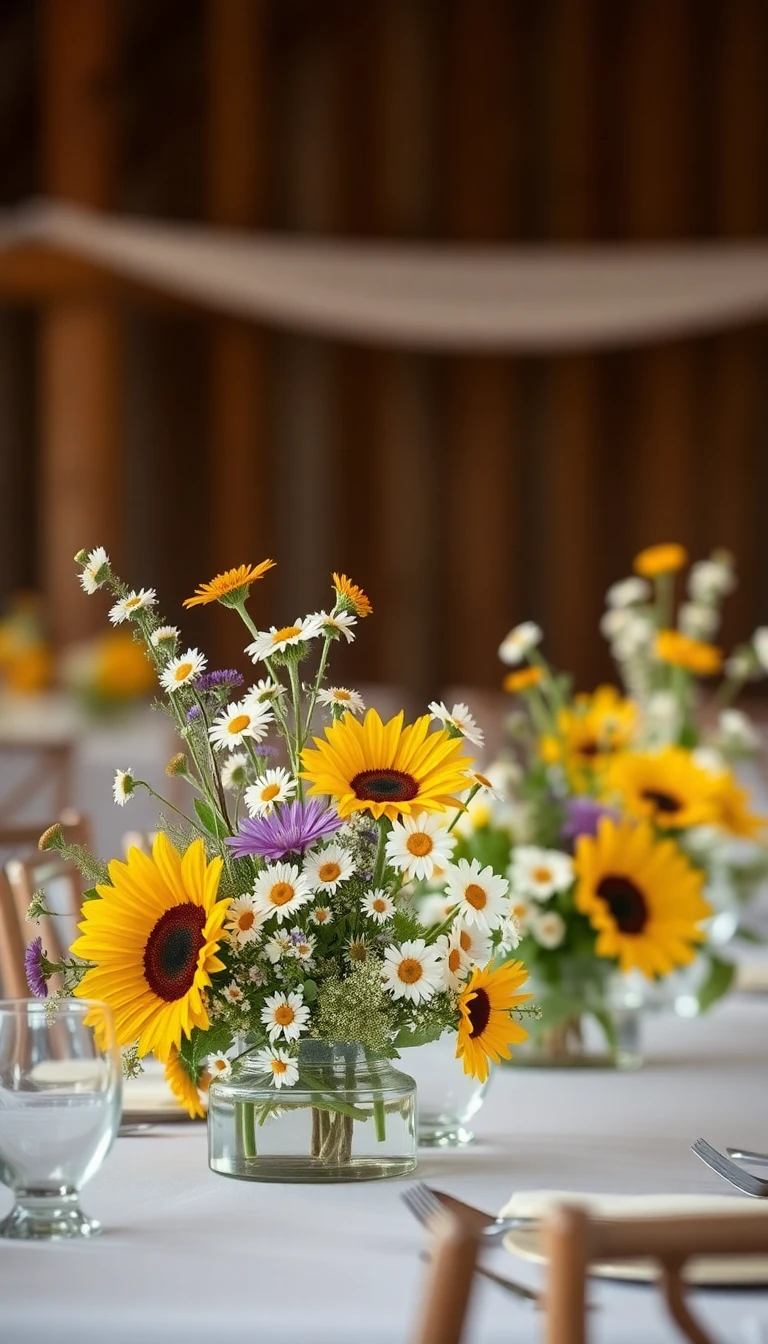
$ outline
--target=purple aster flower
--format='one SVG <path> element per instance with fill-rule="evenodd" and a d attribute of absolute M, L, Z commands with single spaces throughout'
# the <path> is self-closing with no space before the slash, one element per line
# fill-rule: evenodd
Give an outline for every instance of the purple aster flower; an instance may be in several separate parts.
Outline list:
<path fill-rule="evenodd" d="M 37 937 L 27 948 L 25 954 L 25 967 L 27 982 L 30 989 L 35 996 L 43 998 L 48 996 L 48 989 L 46 981 L 43 975 L 42 964 L 44 957 L 41 937 Z"/>
<path fill-rule="evenodd" d="M 255 744 L 254 750 L 257 756 L 267 759 L 275 759 L 279 754 L 278 748 L 273 745 L 263 742 Z"/>
<path fill-rule="evenodd" d="M 236 669 L 222 669 L 208 672 L 201 675 L 195 680 L 195 689 L 201 692 L 205 692 L 217 689 L 221 687 L 238 687 L 242 685 L 244 680 L 243 676 Z"/>
<path fill-rule="evenodd" d="M 342 823 L 338 814 L 319 799 L 312 798 L 306 802 L 299 800 L 275 808 L 269 816 L 245 819 L 237 836 L 228 838 L 227 843 L 236 858 L 257 855 L 276 862 L 290 854 L 301 854 L 316 842 L 338 830 Z"/>
<path fill-rule="evenodd" d="M 562 838 L 574 842 L 581 835 L 596 837 L 600 820 L 605 816 L 617 821 L 620 815 L 612 808 L 589 796 L 574 796 L 565 801 L 566 818 L 561 830 Z"/>
<path fill-rule="evenodd" d="M 186 717 L 188 722 L 192 722 L 198 718 L 199 718 L 202 712 L 200 706 L 197 704 L 193 704 L 186 712 Z"/>

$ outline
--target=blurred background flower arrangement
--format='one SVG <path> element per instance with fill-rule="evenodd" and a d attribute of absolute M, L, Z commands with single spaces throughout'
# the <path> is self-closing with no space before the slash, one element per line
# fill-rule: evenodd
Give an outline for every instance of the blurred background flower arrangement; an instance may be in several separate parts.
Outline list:
<path fill-rule="evenodd" d="M 592 1057 L 628 1064 L 640 1062 L 636 1015 L 641 1005 L 674 1003 L 680 1012 L 695 1015 L 729 990 L 735 970 L 721 950 L 733 936 L 760 941 L 749 925 L 748 906 L 768 872 L 765 819 L 754 814 L 735 770 L 759 750 L 760 738 L 748 716 L 732 704 L 744 684 L 768 672 L 768 629 L 757 629 L 751 641 L 724 655 L 716 642 L 723 602 L 736 585 L 733 558 L 723 551 L 690 566 L 679 605 L 674 598 L 689 557 L 680 545 L 651 546 L 635 558 L 633 575 L 610 587 L 600 629 L 609 641 L 622 686 L 600 685 L 592 694 L 574 694 L 571 677 L 552 668 L 542 652 L 543 631 L 531 621 L 515 627 L 500 645 L 499 657 L 509 669 L 502 684 L 516 704 L 506 723 L 507 748 L 488 770 L 489 783 L 501 789 L 473 800 L 457 826 L 462 854 L 508 877 L 521 938 L 520 953 L 528 966 L 542 1018 L 530 1024 L 536 1057 L 549 1062 L 580 1062 Z"/>

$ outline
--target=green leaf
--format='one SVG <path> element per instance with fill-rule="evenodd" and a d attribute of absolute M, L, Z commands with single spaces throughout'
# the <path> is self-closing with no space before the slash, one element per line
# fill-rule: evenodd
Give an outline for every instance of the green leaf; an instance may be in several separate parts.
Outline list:
<path fill-rule="evenodd" d="M 96 887 L 91 887 L 83 892 L 82 898 L 83 902 L 101 898 Z"/>
<path fill-rule="evenodd" d="M 309 979 L 303 982 L 303 995 L 305 1003 L 312 1003 L 317 999 L 318 989 L 316 982 L 311 979 Z"/>
<path fill-rule="evenodd" d="M 179 1050 L 181 1058 L 191 1078 L 196 1081 L 207 1056 L 214 1053 L 226 1051 L 232 1045 L 232 1031 L 224 1023 L 214 1025 L 204 1032 L 194 1027 L 190 1038 L 183 1038 Z"/>
<path fill-rule="evenodd" d="M 421 1046 L 437 1040 L 443 1035 L 444 1024 L 412 1029 L 401 1027 L 394 1039 L 393 1045 L 397 1050 Z"/>
<path fill-rule="evenodd" d="M 762 946 L 768 943 L 768 937 L 756 930 L 739 925 L 734 936 L 739 939 L 745 942 Z"/>
<path fill-rule="evenodd" d="M 700 1011 L 704 1012 L 730 989 L 735 973 L 735 967 L 732 963 L 724 961 L 709 953 L 710 968 L 706 978 L 699 990 L 697 997 Z"/>
<path fill-rule="evenodd" d="M 222 831 L 222 827 L 213 810 L 208 803 L 201 799 L 194 798 L 194 808 L 201 823 L 206 831 L 215 838 L 220 838 Z"/>

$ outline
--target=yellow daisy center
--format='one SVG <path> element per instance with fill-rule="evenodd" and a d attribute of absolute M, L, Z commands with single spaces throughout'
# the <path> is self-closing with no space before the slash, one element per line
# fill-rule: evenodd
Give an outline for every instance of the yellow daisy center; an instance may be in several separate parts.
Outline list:
<path fill-rule="evenodd" d="M 273 783 L 271 783 L 264 788 L 261 793 L 262 802 L 270 802 L 280 793 L 280 785 Z"/>
<path fill-rule="evenodd" d="M 189 676 L 193 669 L 193 664 L 187 661 L 180 664 L 176 669 L 174 675 L 174 680 L 178 682 L 186 680 Z"/>
<path fill-rule="evenodd" d="M 526 912 L 526 906 L 524 902 L 517 901 L 512 905 L 511 910 L 514 917 L 522 917 Z"/>
<path fill-rule="evenodd" d="M 295 892 L 294 888 L 290 883 L 284 882 L 277 882 L 271 889 L 269 893 L 269 900 L 273 905 L 282 906 L 288 903 L 293 899 Z"/>
<path fill-rule="evenodd" d="M 249 910 L 241 912 L 237 918 L 237 927 L 244 932 L 252 928 L 255 921 L 255 917 L 253 911 Z"/>
<path fill-rule="evenodd" d="M 423 975 L 423 969 L 420 962 L 414 958 L 404 958 L 398 966 L 398 977 L 402 982 L 410 985 L 419 981 Z"/>
<path fill-rule="evenodd" d="M 286 1073 L 287 1069 L 287 1064 L 282 1059 L 274 1059 L 269 1062 L 273 1073 L 277 1075 L 282 1075 Z"/>
<path fill-rule="evenodd" d="M 300 626 L 284 627 L 276 631 L 272 636 L 272 643 L 276 644 L 297 636 L 302 633 Z"/>
<path fill-rule="evenodd" d="M 553 876 L 551 870 L 546 867 L 542 866 L 535 868 L 532 872 L 532 877 L 535 882 L 544 883 L 551 881 Z"/>
<path fill-rule="evenodd" d="M 125 605 L 126 609 L 132 609 L 136 607 L 141 605 L 142 600 L 139 596 L 135 596 L 130 598 L 126 600 Z"/>
<path fill-rule="evenodd" d="M 328 912 L 324 909 L 318 909 L 315 913 L 315 920 L 319 923 L 326 922 L 328 918 Z"/>
<path fill-rule="evenodd" d="M 304 942 L 296 945 L 296 952 L 300 955 L 307 955 L 310 951 L 310 945 Z"/>
<path fill-rule="evenodd" d="M 406 843 L 406 847 L 410 854 L 417 857 L 423 857 L 429 854 L 434 847 L 433 840 L 428 834 L 421 832 L 417 832 L 408 836 Z"/>
<path fill-rule="evenodd" d="M 320 866 L 318 873 L 318 877 L 321 882 L 328 883 L 338 880 L 341 873 L 340 865 L 336 862 L 332 861 L 328 861 Z"/>
<path fill-rule="evenodd" d="M 228 732 L 232 734 L 240 733 L 250 725 L 251 720 L 249 714 L 239 714 L 232 718 L 228 724 Z"/>
<path fill-rule="evenodd" d="M 481 910 L 485 908 L 488 899 L 486 890 L 476 883 L 469 883 L 465 890 L 465 899 L 475 910 Z"/>
<path fill-rule="evenodd" d="M 364 962 L 367 958 L 367 948 L 366 943 L 362 940 L 352 940 L 349 945 L 349 955 L 351 961 Z"/>
<path fill-rule="evenodd" d="M 489 789 L 493 787 L 491 781 L 486 777 L 480 773 L 476 773 L 474 777 L 476 782 Z"/>
<path fill-rule="evenodd" d="M 385 913 L 387 909 L 387 904 L 384 898 L 378 897 L 372 901 L 372 909 L 377 913 Z"/>
<path fill-rule="evenodd" d="M 461 964 L 461 954 L 458 948 L 452 948 L 448 957 L 448 968 L 454 974 L 458 972 Z"/>
<path fill-rule="evenodd" d="M 347 702 L 351 699 L 349 692 L 345 690 L 337 690 L 333 692 L 335 700 Z"/>
<path fill-rule="evenodd" d="M 281 1004 L 276 1010 L 274 1014 L 274 1022 L 283 1027 L 291 1025 L 295 1019 L 295 1014 L 293 1008 L 288 1004 Z"/>
<path fill-rule="evenodd" d="M 467 953 L 469 952 L 472 946 L 472 939 L 470 934 L 466 930 L 462 930 L 459 936 L 459 940 L 462 950 Z"/>
<path fill-rule="evenodd" d="M 216 1060 L 213 1062 L 213 1066 L 216 1071 L 222 1072 L 226 1071 L 227 1067 L 227 1062 L 223 1060 Z"/>

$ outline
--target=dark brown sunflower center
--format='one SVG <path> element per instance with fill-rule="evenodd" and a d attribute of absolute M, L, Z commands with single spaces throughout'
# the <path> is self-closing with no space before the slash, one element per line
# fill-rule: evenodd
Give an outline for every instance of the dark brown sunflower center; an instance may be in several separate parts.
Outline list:
<path fill-rule="evenodd" d="M 641 796 L 652 804 L 657 811 L 662 813 L 671 814 L 679 811 L 682 805 L 680 799 L 666 792 L 649 789 L 643 790 Z"/>
<path fill-rule="evenodd" d="M 593 758 L 599 754 L 600 749 L 598 743 L 594 740 L 587 740 L 578 747 L 578 754 L 587 758 Z"/>
<path fill-rule="evenodd" d="M 203 908 L 190 902 L 172 907 L 164 913 L 154 926 L 146 943 L 143 962 L 146 981 L 153 992 L 167 1003 L 185 996 L 194 982 L 200 948 L 203 944 L 203 930 L 206 916 Z"/>
<path fill-rule="evenodd" d="M 467 1005 L 470 1023 L 470 1037 L 474 1039 L 482 1035 L 488 1025 L 491 1009 L 490 997 L 484 989 L 480 988 L 475 991 L 474 997 Z"/>
<path fill-rule="evenodd" d="M 648 919 L 648 907 L 642 891 L 628 877 L 609 874 L 602 878 L 597 888 L 597 894 L 607 903 L 618 928 L 622 933 L 639 934 L 644 928 Z"/>
<path fill-rule="evenodd" d="M 385 803 L 408 801 L 414 798 L 418 792 L 418 783 L 410 774 L 394 769 L 383 768 L 361 771 L 351 780 L 351 787 L 358 799 Z"/>

